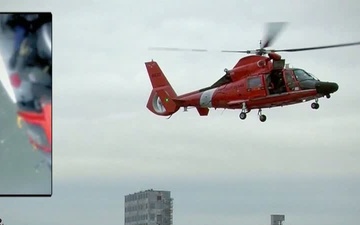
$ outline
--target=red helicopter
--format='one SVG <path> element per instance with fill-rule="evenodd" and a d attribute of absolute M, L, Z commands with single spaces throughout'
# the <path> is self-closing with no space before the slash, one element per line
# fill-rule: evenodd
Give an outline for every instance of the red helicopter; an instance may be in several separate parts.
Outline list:
<path fill-rule="evenodd" d="M 253 109 L 258 109 L 259 118 L 261 122 L 266 122 L 266 116 L 262 113 L 262 109 L 290 105 L 314 100 L 310 108 L 319 109 L 318 99 L 326 96 L 328 98 L 339 89 L 338 84 L 334 82 L 327 82 L 321 81 L 314 76 L 303 69 L 299 68 L 290 68 L 285 64 L 285 60 L 275 52 L 294 52 L 330 48 L 360 45 L 360 42 L 315 47 L 275 50 L 266 50 L 287 23 L 281 22 L 267 23 L 267 34 L 264 42 L 260 44 L 260 48 L 255 50 L 239 51 L 234 51 L 224 50 L 220 52 L 253 54 L 240 59 L 232 69 L 224 69 L 225 74 L 217 81 L 212 85 L 205 88 L 181 95 L 177 95 L 168 81 L 161 69 L 155 61 L 146 62 L 145 64 L 153 89 L 151 93 L 147 104 L 147 108 L 156 115 L 165 116 L 170 116 L 177 112 L 182 106 L 186 112 L 188 107 L 195 107 L 200 116 L 207 116 L 209 112 L 209 108 L 236 109 L 241 109 L 239 116 L 242 120 L 246 119 L 248 113 Z M 155 50 L 185 51 L 206 52 L 207 50 L 201 49 L 157 48 L 151 48 Z"/>

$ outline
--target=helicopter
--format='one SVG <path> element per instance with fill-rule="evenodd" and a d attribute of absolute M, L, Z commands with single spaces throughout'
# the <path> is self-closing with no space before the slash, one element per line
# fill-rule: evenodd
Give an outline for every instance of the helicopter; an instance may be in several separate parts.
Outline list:
<path fill-rule="evenodd" d="M 283 58 L 276 52 L 296 52 L 341 47 L 360 45 L 360 42 L 347 43 L 332 45 L 312 47 L 275 50 L 270 50 L 266 49 L 272 44 L 280 32 L 287 24 L 286 22 L 271 22 L 266 25 L 267 30 L 265 38 L 263 42 L 260 41 L 260 48 L 255 50 L 245 50 L 243 51 L 223 50 L 219 52 L 232 53 L 240 53 L 251 54 L 240 59 L 232 69 L 224 69 L 225 74 L 221 78 L 211 85 L 201 89 L 180 95 L 177 94 L 167 79 L 157 62 L 152 60 L 145 63 L 146 68 L 153 88 L 146 106 L 153 113 L 160 116 L 168 116 L 168 119 L 182 107 L 187 111 L 188 107 L 195 107 L 200 116 L 208 116 L 209 108 L 220 109 L 236 109 L 241 110 L 239 118 L 244 121 L 251 110 L 258 110 L 258 114 L 260 122 L 265 122 L 267 118 L 262 112 L 263 109 L 297 104 L 314 100 L 311 105 L 311 108 L 317 110 L 320 106 L 318 102 L 320 98 L 324 97 L 328 98 L 339 89 L 338 83 L 321 81 L 312 74 L 301 68 L 290 68 Z M 184 51 L 203 52 L 209 51 L 204 49 L 193 49 L 177 48 L 157 47 L 150 50 Z"/>

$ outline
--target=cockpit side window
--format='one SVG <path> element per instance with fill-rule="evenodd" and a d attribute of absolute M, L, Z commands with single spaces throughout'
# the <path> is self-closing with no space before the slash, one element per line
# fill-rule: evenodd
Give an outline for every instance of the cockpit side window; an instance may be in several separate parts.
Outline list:
<path fill-rule="evenodd" d="M 295 75 L 297 80 L 299 81 L 310 80 L 314 80 L 314 78 L 303 70 L 299 69 L 295 69 L 294 72 Z"/>

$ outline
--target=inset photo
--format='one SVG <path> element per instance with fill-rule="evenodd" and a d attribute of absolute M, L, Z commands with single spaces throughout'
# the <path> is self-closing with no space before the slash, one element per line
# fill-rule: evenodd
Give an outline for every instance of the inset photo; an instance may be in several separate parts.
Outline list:
<path fill-rule="evenodd" d="M 0 177 L 1 181 L 0 190 L 0 196 L 51 196 L 52 192 L 52 52 L 52 14 L 48 12 L 35 13 L 17 12 L 0 12 L 0 139 Z"/>

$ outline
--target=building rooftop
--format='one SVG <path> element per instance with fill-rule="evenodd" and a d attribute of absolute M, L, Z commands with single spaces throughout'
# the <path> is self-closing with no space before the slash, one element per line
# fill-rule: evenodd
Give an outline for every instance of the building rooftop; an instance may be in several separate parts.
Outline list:
<path fill-rule="evenodd" d="M 135 192 L 131 194 L 128 194 L 125 196 L 130 195 L 142 193 L 149 192 L 169 192 L 171 191 L 159 190 L 149 189 L 147 190 Z"/>

